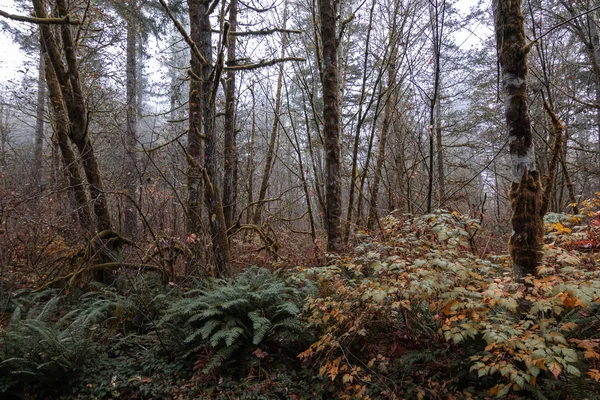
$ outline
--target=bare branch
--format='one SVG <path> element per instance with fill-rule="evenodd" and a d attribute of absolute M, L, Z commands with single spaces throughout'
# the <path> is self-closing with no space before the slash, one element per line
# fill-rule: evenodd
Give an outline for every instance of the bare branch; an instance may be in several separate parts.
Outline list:
<path fill-rule="evenodd" d="M 164 0 L 159 0 L 165 11 L 176 27 L 188 45 L 189 45 L 192 52 L 198 59 L 203 65 L 208 65 L 207 61 L 202 55 L 196 44 L 190 37 L 185 29 L 181 24 L 174 16 L 171 12 L 168 6 Z"/>
<path fill-rule="evenodd" d="M 10 19 L 22 22 L 26 22 L 41 25 L 59 24 L 78 25 L 82 23 L 78 20 L 72 20 L 69 15 L 59 18 L 42 18 L 11 14 L 4 11 L 0 9 L 0 16 Z"/>
<path fill-rule="evenodd" d="M 226 70 L 252 70 L 264 67 L 275 65 L 279 63 L 291 61 L 303 62 L 307 59 L 296 57 L 283 57 L 285 58 L 280 58 L 264 61 L 260 61 L 256 63 L 247 64 L 243 65 L 231 65 L 224 68 Z"/>
<path fill-rule="evenodd" d="M 228 34 L 231 36 L 256 36 L 267 35 L 275 33 L 289 33 L 300 34 L 303 32 L 299 30 L 293 30 L 281 28 L 273 28 L 269 29 L 265 28 L 260 30 L 252 31 L 233 31 Z M 220 33 L 220 30 L 213 29 L 212 32 L 215 33 Z"/>

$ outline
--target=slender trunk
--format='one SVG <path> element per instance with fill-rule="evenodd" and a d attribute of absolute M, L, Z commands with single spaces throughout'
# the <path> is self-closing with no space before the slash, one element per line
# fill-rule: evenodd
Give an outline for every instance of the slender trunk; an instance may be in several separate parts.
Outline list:
<path fill-rule="evenodd" d="M 272 128 L 267 152 L 263 174 L 254 216 L 254 224 L 257 225 L 261 223 L 261 218 L 268 187 L 275 154 L 275 148 L 278 136 L 279 127 L 280 121 L 281 103 L 283 79 L 283 72 L 284 74 L 283 63 L 279 65 L 279 72 L 277 82 L 275 100 L 275 105 Z M 285 53 L 287 42 L 286 34 L 282 32 L 282 40 L 281 57 L 285 57 Z M 284 4 L 283 29 L 286 29 L 287 11 L 287 0 Z"/>
<path fill-rule="evenodd" d="M 349 240 L 351 226 L 353 217 L 354 207 L 355 188 L 358 189 L 359 178 L 358 165 L 358 152 L 360 141 L 361 129 L 366 117 L 367 112 L 365 111 L 363 116 L 363 104 L 366 94 L 367 76 L 369 49 L 371 33 L 373 19 L 376 1 L 373 1 L 370 11 L 367 32 L 365 50 L 363 56 L 362 81 L 361 90 L 359 99 L 356 129 L 353 143 L 352 152 L 351 181 L 350 179 L 346 219 L 342 233 L 344 242 Z"/>
<path fill-rule="evenodd" d="M 251 204 L 253 201 L 253 185 L 255 169 L 254 158 L 254 151 L 256 132 L 256 102 L 254 88 L 254 81 L 250 89 L 252 98 L 252 117 L 251 134 L 249 146 L 249 152 L 247 164 L 248 178 L 247 194 L 248 200 L 248 204 Z M 247 214 L 246 218 L 247 224 L 251 224 L 253 221 L 253 207 L 247 207 Z"/>
<path fill-rule="evenodd" d="M 368 223 L 368 228 L 373 230 L 374 224 L 379 220 L 378 209 L 378 202 L 379 188 L 385 157 L 385 148 L 387 140 L 388 132 L 392 123 L 393 114 L 395 110 L 397 100 L 396 89 L 396 51 L 394 48 L 391 55 L 390 61 L 388 65 L 388 74 L 387 97 L 385 107 L 384 115 L 378 147 L 378 152 L 374 175 L 374 180 L 371 190 L 370 205 Z"/>
<path fill-rule="evenodd" d="M 208 76 L 206 68 L 198 58 L 192 54 L 190 70 L 194 77 L 190 80 L 188 108 L 189 118 L 187 152 L 188 157 L 187 174 L 187 210 L 186 231 L 190 234 L 194 233 L 199 235 L 202 229 L 202 202 L 201 198 L 203 189 L 201 167 L 204 156 L 202 144 L 203 98 L 202 99 L 203 82 L 196 77 Z M 200 21 L 206 8 L 200 6 L 201 2 L 197 0 L 188 0 L 190 24 L 190 37 L 199 47 L 203 40 L 200 26 Z M 210 38 L 208 44 L 210 47 Z"/>
<path fill-rule="evenodd" d="M 434 161 L 436 133 L 436 111 L 439 102 L 440 80 L 441 64 L 440 66 L 441 51 L 445 14 L 446 1 L 442 0 L 442 5 L 440 6 L 437 1 L 431 5 L 432 35 L 433 42 L 434 74 L 434 80 L 433 93 L 430 99 L 430 107 L 429 130 L 428 128 L 429 138 L 428 178 L 427 199 L 427 212 L 432 212 L 432 206 L 434 179 Z M 437 156 L 441 158 L 441 128 L 440 131 L 440 151 Z"/>
<path fill-rule="evenodd" d="M 232 225 L 236 207 L 238 172 L 238 157 L 237 152 L 235 120 L 236 116 L 235 79 L 235 71 L 228 71 L 225 82 L 225 104 L 224 143 L 224 167 L 223 190 L 223 207 L 225 223 L 228 228 Z M 228 62 L 234 62 L 236 58 L 236 37 L 234 34 L 237 28 L 237 0 L 231 0 L 229 7 L 229 18 L 230 30 L 229 30 L 227 58 Z"/>
<path fill-rule="evenodd" d="M 137 112 L 138 108 L 137 95 L 137 31 L 131 14 L 127 21 L 126 62 L 126 86 L 127 104 L 126 121 L 127 129 L 125 143 L 125 148 L 126 152 L 124 165 L 125 181 L 125 190 L 128 196 L 124 203 L 124 231 L 127 236 L 133 238 L 137 237 L 139 230 L 138 215 L 136 207 L 132 203 L 136 198 L 136 188 L 139 183 L 139 175 L 136 148 L 138 139 L 137 128 Z M 137 6 L 137 0 L 130 0 L 130 14 L 134 13 Z"/>
<path fill-rule="evenodd" d="M 313 146 L 313 139 L 311 133 L 311 128 L 309 120 L 307 107 L 303 97 L 303 105 L 305 126 L 308 142 L 307 144 L 310 157 L 313 175 L 315 191 L 316 192 L 321 219 L 322 226 L 326 226 L 325 218 L 326 214 L 326 206 L 324 198 L 322 191 L 322 184 L 321 175 L 316 163 L 315 154 Z"/>
<path fill-rule="evenodd" d="M 363 168 L 362 172 L 360 175 L 360 183 L 358 193 L 357 215 L 356 222 L 357 225 L 362 226 L 363 224 L 363 201 L 365 198 L 365 190 L 364 190 L 366 179 L 368 175 L 371 160 L 372 156 L 373 143 L 377 124 L 373 123 L 371 128 L 369 136 L 368 144 L 365 162 Z M 381 89 L 377 99 L 377 103 L 375 107 L 375 120 L 377 120 L 380 112 L 380 106 L 382 98 Z"/>
<path fill-rule="evenodd" d="M 437 171 L 438 201 L 439 208 L 443 207 L 445 200 L 445 174 L 444 167 L 443 144 L 442 132 L 441 115 L 441 102 L 439 98 L 436 105 L 436 128 L 435 130 L 437 162 Z"/>
<path fill-rule="evenodd" d="M 254 216 L 254 224 L 259 225 L 261 222 L 262 212 L 264 208 L 264 201 L 266 197 L 268 187 L 275 154 L 275 150 L 277 140 L 280 117 L 281 99 L 281 93 L 283 74 L 283 65 L 279 65 L 279 73 L 277 81 L 277 85 L 275 103 L 275 107 L 271 132 L 261 183 Z"/>
<path fill-rule="evenodd" d="M 325 142 L 326 198 L 327 213 L 326 217 L 327 223 L 328 251 L 333 252 L 340 250 L 342 241 L 341 222 L 341 170 L 340 147 L 340 112 L 339 107 L 337 50 L 338 46 L 336 24 L 338 4 L 339 0 L 318 0 L 321 25 L 321 35 L 322 41 L 323 67 L 321 79 L 322 83 L 324 108 L 323 113 L 324 125 L 323 130 Z"/>
<path fill-rule="evenodd" d="M 526 78 L 527 74 L 527 57 L 529 49 L 526 45 L 523 15 L 521 11 L 521 0 L 494 0 L 493 7 L 496 32 L 496 42 L 499 50 L 505 108 L 505 116 L 509 133 L 509 141 L 512 170 L 512 184 L 509 196 L 513 214 L 511 220 L 513 233 L 509 241 L 509 248 L 513 263 L 515 276 L 519 279 L 528 274 L 535 275 L 542 256 L 543 229 L 541 187 L 539 174 L 536 170 L 533 138 L 528 107 Z"/>
<path fill-rule="evenodd" d="M 36 125 L 34 151 L 33 174 L 34 181 L 37 188 L 41 188 L 42 182 L 42 167 L 43 151 L 44 129 L 44 115 L 45 111 L 46 87 L 44 79 L 45 78 L 44 65 L 44 58 L 42 49 L 40 49 L 39 69 L 38 73 L 36 115 Z"/>
<path fill-rule="evenodd" d="M 554 140 L 553 141 L 552 155 L 548 165 L 548 170 L 542 199 L 541 212 L 543 216 L 549 209 L 551 202 L 551 200 L 554 196 L 555 190 L 556 172 L 558 165 L 558 161 L 562 154 L 562 146 L 564 126 L 548 102 L 544 101 L 544 107 L 551 121 L 551 136 Z"/>
<path fill-rule="evenodd" d="M 288 107 L 288 111 L 293 135 L 293 141 L 288 137 L 297 156 L 299 173 L 307 207 L 307 211 L 309 219 L 311 238 L 316 250 L 317 250 L 316 243 L 316 231 L 312 207 L 310 198 L 311 196 L 307 181 L 307 177 L 308 171 L 304 169 L 304 162 L 302 156 L 303 153 L 301 143 L 290 107 Z M 287 105 L 291 104 L 288 91 L 286 85 L 286 95 Z"/>

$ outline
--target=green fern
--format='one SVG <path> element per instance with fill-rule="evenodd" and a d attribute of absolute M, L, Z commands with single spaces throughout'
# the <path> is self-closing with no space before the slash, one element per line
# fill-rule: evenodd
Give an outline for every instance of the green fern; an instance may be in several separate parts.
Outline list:
<path fill-rule="evenodd" d="M 291 340 L 299 338 L 305 330 L 298 318 L 305 295 L 300 289 L 290 286 L 278 273 L 252 266 L 232 280 L 216 280 L 209 282 L 204 288 L 188 293 L 188 297 L 181 299 L 170 306 L 163 317 L 160 324 L 170 337 L 182 336 L 176 332 L 185 332 L 185 337 L 182 344 L 186 350 L 200 348 L 208 343 L 216 351 L 204 370 L 208 372 L 223 365 L 236 354 L 250 353 L 252 349 L 259 345 L 264 346 L 273 345 L 282 340 Z"/>

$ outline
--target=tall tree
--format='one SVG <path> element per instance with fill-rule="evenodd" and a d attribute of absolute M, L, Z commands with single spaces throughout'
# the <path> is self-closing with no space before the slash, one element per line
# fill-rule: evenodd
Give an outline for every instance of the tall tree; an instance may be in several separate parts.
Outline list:
<path fill-rule="evenodd" d="M 273 121 L 267 151 L 264 169 L 259 192 L 254 218 L 254 224 L 258 225 L 261 221 L 262 212 L 271 176 L 271 173 L 276 155 L 276 145 L 278 137 L 281 114 L 281 104 L 284 69 L 284 65 L 280 64 L 276 87 Z M 287 41 L 286 32 L 281 32 L 281 58 L 285 57 Z M 287 0 L 284 4 L 283 25 L 285 31 L 287 16 Z"/>
<path fill-rule="evenodd" d="M 70 25 L 66 24 L 60 25 L 60 44 L 50 26 L 46 24 L 41 24 L 41 36 L 45 50 L 48 55 L 47 61 L 51 65 L 60 86 L 62 102 L 68 118 L 69 128 L 69 138 L 78 149 L 81 159 L 81 163 L 89 185 L 90 198 L 93 204 L 93 208 L 96 219 L 96 228 L 98 232 L 111 229 L 111 218 L 98 164 L 89 134 L 89 118 L 79 74 L 79 68 L 76 53 L 76 44 L 73 38 Z M 48 15 L 44 0 L 33 0 L 35 13 L 38 18 L 48 19 Z M 65 0 L 56 0 L 56 6 L 58 15 L 68 20 L 69 13 Z"/>
<path fill-rule="evenodd" d="M 226 72 L 225 89 L 225 105 L 224 150 L 223 154 L 224 162 L 223 191 L 223 204 L 225 223 L 228 228 L 231 227 L 236 208 L 238 172 L 238 160 L 236 138 L 236 98 L 235 94 L 236 82 L 234 69 Z M 227 39 L 227 64 L 233 64 L 236 62 L 236 38 L 238 6 L 237 0 L 231 0 L 229 7 L 229 36 Z"/>
<path fill-rule="evenodd" d="M 223 209 L 223 205 L 217 178 L 217 136 L 215 124 L 217 91 L 224 65 L 223 44 L 221 41 L 217 61 L 213 66 L 212 29 L 210 19 L 211 9 L 209 0 L 188 0 L 191 31 L 191 39 L 193 43 L 192 67 L 191 74 L 193 82 L 190 86 L 190 121 L 188 149 L 190 160 L 189 180 L 192 184 L 189 188 L 189 210 L 192 214 L 194 232 L 198 232 L 199 227 L 199 204 L 196 203 L 200 188 L 198 180 L 203 179 L 205 201 L 207 208 L 212 241 L 216 272 L 217 276 L 226 276 L 230 274 L 231 258 Z M 201 152 L 201 139 L 204 139 L 204 160 L 198 159 Z M 227 38 L 229 24 L 221 37 Z"/>
<path fill-rule="evenodd" d="M 124 216 L 124 232 L 129 237 L 136 237 L 139 229 L 137 210 L 131 203 L 136 199 L 136 190 L 139 180 L 138 166 L 136 148 L 138 140 L 137 123 L 138 109 L 137 86 L 137 65 L 138 27 L 136 23 L 136 15 L 139 11 L 138 0 L 128 0 L 128 14 L 126 18 L 126 104 L 127 109 L 126 114 L 126 134 L 125 143 L 126 157 L 124 165 L 125 173 L 125 189 L 129 198 L 126 201 Z"/>
<path fill-rule="evenodd" d="M 340 143 L 340 118 L 338 86 L 339 82 L 338 71 L 338 36 L 336 30 L 339 0 L 318 0 L 319 14 L 321 23 L 320 28 L 322 47 L 322 73 L 321 78 L 323 94 L 323 131 L 325 152 L 326 190 L 327 251 L 338 251 L 341 246 L 342 237 L 341 226 L 341 192 Z"/>
<path fill-rule="evenodd" d="M 493 8 L 496 36 L 496 40 L 500 62 L 504 97 L 506 123 L 508 128 L 512 173 L 512 182 L 509 196 L 512 210 L 511 222 L 513 231 L 509 241 L 509 247 L 515 274 L 519 280 L 527 274 L 536 275 L 536 268 L 541 261 L 543 238 L 542 192 L 539 174 L 536 169 L 534 146 L 528 105 L 527 86 L 527 56 L 531 46 L 526 44 L 524 19 L 521 9 L 521 0 L 494 0 Z"/>
<path fill-rule="evenodd" d="M 44 57 L 40 48 L 40 51 L 37 88 L 36 115 L 36 123 L 34 151 L 33 176 L 35 184 L 38 188 L 41 187 L 42 181 L 42 168 L 43 152 L 44 130 L 44 119 L 46 95 L 45 84 L 44 61 Z"/>

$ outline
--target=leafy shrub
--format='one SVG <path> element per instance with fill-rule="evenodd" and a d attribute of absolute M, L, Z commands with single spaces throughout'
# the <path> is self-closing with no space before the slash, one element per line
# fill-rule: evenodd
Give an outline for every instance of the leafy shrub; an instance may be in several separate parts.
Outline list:
<path fill-rule="evenodd" d="M 439 212 L 403 222 L 389 216 L 385 221 L 385 241 L 377 242 L 372 240 L 357 247 L 357 254 L 316 272 L 320 286 L 320 296 L 308 300 L 306 310 L 307 321 L 319 334 L 319 339 L 299 356 L 319 367 L 320 373 L 339 387 L 342 398 L 395 397 L 403 398 L 502 397 L 507 395 L 543 398 L 558 393 L 565 399 L 575 392 L 575 385 L 583 394 L 598 391 L 600 349 L 597 341 L 600 293 L 600 273 L 595 266 L 575 269 L 566 258 L 553 259 L 557 264 L 540 266 L 541 276 L 524 285 L 513 281 L 507 258 L 479 259 L 470 253 L 469 239 L 477 223 L 454 213 Z"/>
<path fill-rule="evenodd" d="M 214 353 L 204 368 L 205 373 L 223 365 L 234 356 L 238 355 L 242 370 L 248 356 L 259 347 L 277 346 L 288 341 L 299 339 L 305 331 L 305 327 L 298 318 L 304 297 L 303 293 L 299 288 L 290 286 L 279 274 L 262 268 L 253 267 L 247 269 L 232 280 L 216 280 L 207 284 L 205 288 L 188 292 L 186 297 L 173 304 L 166 312 L 161 324 L 172 338 L 179 333 L 182 340 L 180 344 L 187 354 L 197 354 L 207 343 L 214 349 Z"/>

